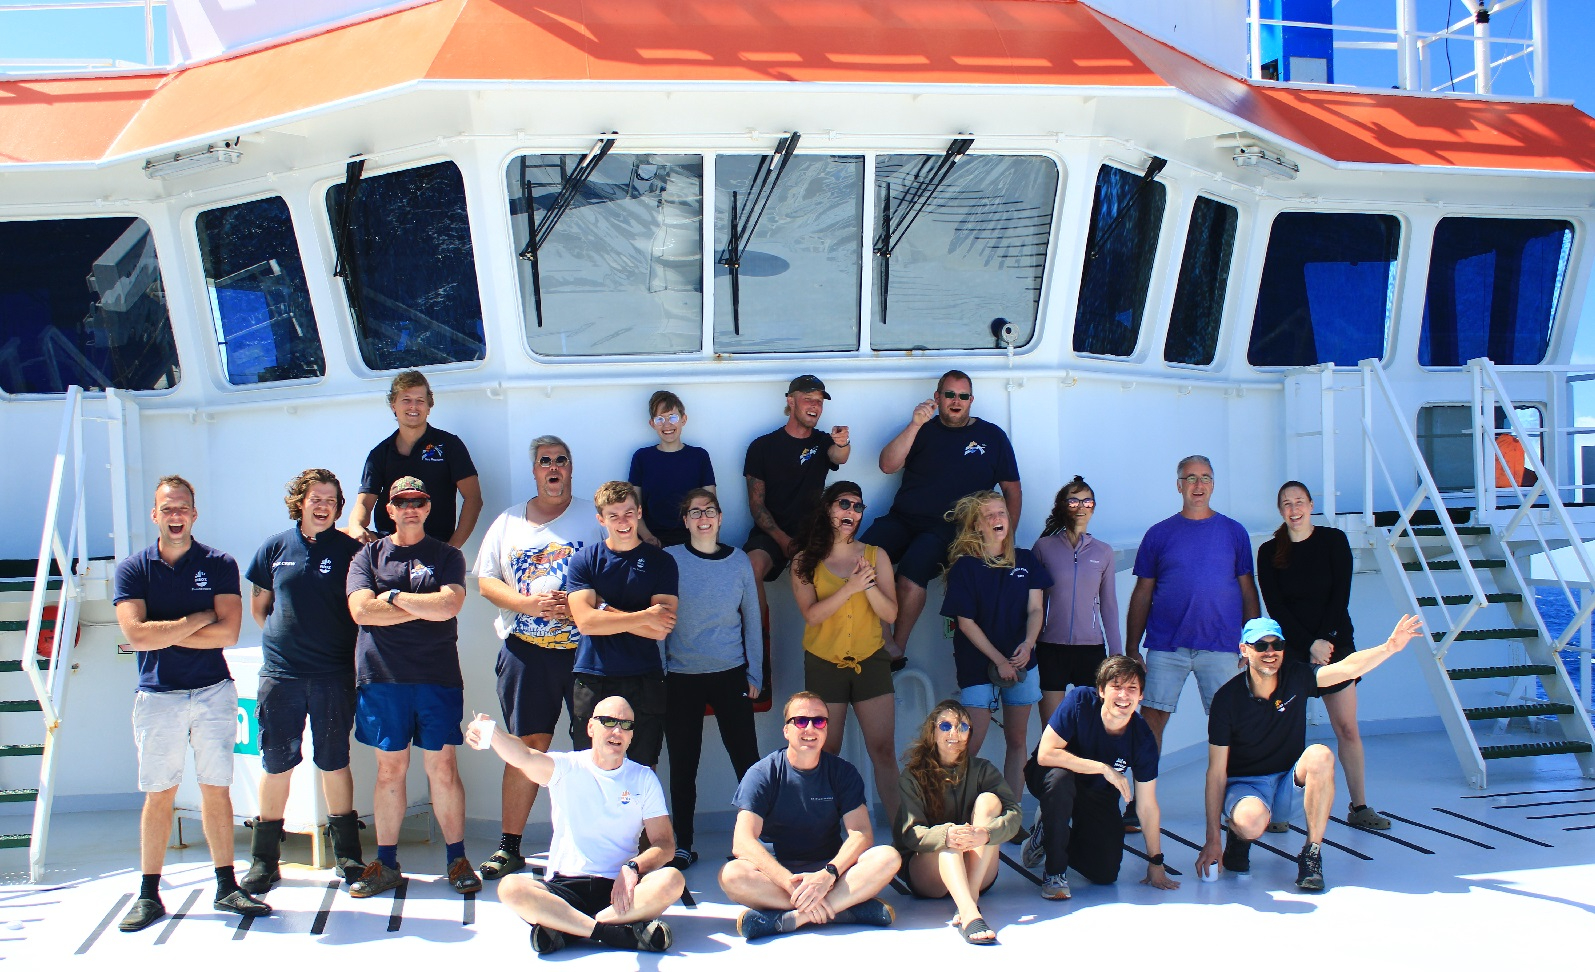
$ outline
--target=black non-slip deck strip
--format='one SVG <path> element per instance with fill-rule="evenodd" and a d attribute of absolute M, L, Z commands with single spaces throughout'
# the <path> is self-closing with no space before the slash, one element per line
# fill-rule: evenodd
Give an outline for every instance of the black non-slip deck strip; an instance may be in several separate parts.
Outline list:
<path fill-rule="evenodd" d="M 1135 849 L 1126 845 L 1124 849 L 1131 854 L 1145 861 L 1150 861 L 1150 858 L 1143 852 Z M 1167 874 L 1176 877 L 1181 876 L 1181 872 L 1170 866 L 1165 863 L 1163 868 Z"/>
<path fill-rule="evenodd" d="M 698 906 L 689 889 L 683 887 L 682 894 L 680 900 L 683 905 L 690 909 L 694 909 Z"/>
<path fill-rule="evenodd" d="M 1595 825 L 1581 825 L 1583 826 L 1568 827 L 1562 828 L 1566 832 L 1579 831 L 1595 829 Z"/>
<path fill-rule="evenodd" d="M 1289 861 L 1295 862 L 1299 860 L 1299 855 L 1288 853 L 1260 840 L 1255 840 L 1251 842 L 1252 846 L 1259 847 Z"/>
<path fill-rule="evenodd" d="M 892 888 L 902 895 L 907 896 L 911 896 L 911 891 L 903 880 L 899 877 L 894 876 L 891 880 L 890 884 Z"/>
<path fill-rule="evenodd" d="M 1433 810 L 1460 819 L 1465 820 L 1481 827 L 1507 835 L 1544 848 L 1552 848 L 1552 845 L 1476 819 L 1444 808 L 1434 807 Z"/>
<path fill-rule="evenodd" d="M 1401 816 L 1388 810 L 1381 809 L 1377 812 L 1388 818 L 1408 825 L 1439 834 L 1488 850 L 1496 850 L 1494 846 L 1486 843 Z"/>
<path fill-rule="evenodd" d="M 125 893 L 115 902 L 96 926 L 77 949 L 74 954 L 79 955 L 85 954 L 95 943 L 116 917 L 133 898 L 133 893 Z"/>
<path fill-rule="evenodd" d="M 1481 794 L 1463 795 L 1461 799 L 1473 799 L 1478 800 L 1512 796 L 1541 795 L 1559 793 L 1574 793 L 1595 791 L 1595 787 L 1582 787 L 1578 788 L 1553 789 L 1520 791 L 1510 791 L 1492 794 Z"/>
<path fill-rule="evenodd" d="M 170 939 L 183 918 L 185 918 L 201 894 L 200 889 L 193 889 L 176 913 L 172 914 L 154 943 L 156 945 L 162 945 Z"/>
<path fill-rule="evenodd" d="M 1587 798 L 1576 799 L 1544 801 L 1516 804 L 1494 805 L 1490 809 L 1518 809 L 1579 804 L 1595 803 L 1595 799 Z"/>
<path fill-rule="evenodd" d="M 387 928 L 388 933 L 397 932 L 402 924 L 402 912 L 409 879 L 402 876 L 400 882 L 394 890 L 393 904 Z"/>
<path fill-rule="evenodd" d="M 468 926 L 473 924 L 475 920 L 476 902 L 476 892 L 471 892 L 464 895 L 462 922 L 462 926 Z"/>
<path fill-rule="evenodd" d="M 319 909 L 310 930 L 310 934 L 319 935 L 323 933 L 326 927 L 336 899 L 336 893 L 340 883 L 337 879 L 327 883 L 325 892 Z"/>
<path fill-rule="evenodd" d="M 233 942 L 244 938 L 254 922 L 256 916 L 250 915 L 240 915 L 232 937 Z"/>
<path fill-rule="evenodd" d="M 1345 819 L 1332 816 L 1329 819 L 1341 825 L 1365 834 L 1381 838 L 1395 843 L 1426 855 L 1434 855 L 1435 851 L 1391 835 L 1383 831 L 1369 830 L 1352 825 Z"/>
<path fill-rule="evenodd" d="M 1194 843 L 1165 828 L 1159 828 L 1162 835 L 1183 845 L 1189 848 L 1194 849 L 1200 852 L 1203 849 L 1201 844 Z"/>
<path fill-rule="evenodd" d="M 1321 840 L 1322 845 L 1331 847 L 1364 861 L 1371 861 L 1374 859 L 1367 855 L 1350 847 L 1331 840 L 1326 837 Z M 1304 836 L 1309 836 L 1306 830 L 1292 824 L 1289 829 Z"/>
<path fill-rule="evenodd" d="M 1577 812 L 1537 815 L 1528 815 L 1525 819 L 1532 820 L 1559 819 L 1576 817 L 1595 816 L 1595 811 L 1581 811 Z"/>
<path fill-rule="evenodd" d="M 1030 871 L 1013 859 L 1004 851 L 999 851 L 999 856 L 1000 860 L 1022 875 L 1034 885 L 1041 886 L 1044 882 Z"/>

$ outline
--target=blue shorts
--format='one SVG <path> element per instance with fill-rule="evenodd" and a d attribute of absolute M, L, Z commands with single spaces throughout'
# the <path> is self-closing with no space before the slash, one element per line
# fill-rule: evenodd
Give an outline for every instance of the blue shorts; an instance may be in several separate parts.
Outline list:
<path fill-rule="evenodd" d="M 999 688 L 990 682 L 959 688 L 959 702 L 967 708 L 992 708 L 994 703 L 998 701 L 1005 706 L 1023 706 L 1038 703 L 1042 697 L 1039 677 L 1034 669 L 1030 669 L 1023 680 L 1010 687 Z"/>
<path fill-rule="evenodd" d="M 456 687 L 421 684 L 370 683 L 359 686 L 355 718 L 355 738 L 363 744 L 388 752 L 402 752 L 412 744 L 423 750 L 437 751 L 448 745 L 457 746 L 463 744 L 463 689 Z"/>
<path fill-rule="evenodd" d="M 956 525 L 939 519 L 912 518 L 889 512 L 876 519 L 860 538 L 863 542 L 882 548 L 894 564 L 896 574 L 923 588 L 945 568 L 950 544 L 956 535 Z"/>
<path fill-rule="evenodd" d="M 1281 773 L 1255 776 L 1230 777 L 1226 784 L 1223 804 L 1225 820 L 1231 819 L 1235 806 L 1246 797 L 1256 797 L 1270 808 L 1271 819 L 1275 821 L 1288 821 L 1293 816 L 1297 786 L 1294 779 L 1295 773 L 1294 767 Z"/>

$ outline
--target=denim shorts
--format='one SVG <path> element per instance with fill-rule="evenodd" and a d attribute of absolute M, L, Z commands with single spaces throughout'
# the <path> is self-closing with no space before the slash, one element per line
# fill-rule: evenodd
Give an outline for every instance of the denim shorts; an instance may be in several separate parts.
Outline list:
<path fill-rule="evenodd" d="M 1038 703 L 1042 697 L 1039 677 L 1034 669 L 1026 670 L 1024 679 L 1007 688 L 1000 688 L 990 682 L 959 688 L 959 702 L 966 707 L 990 709 L 996 700 L 1003 706 L 1023 706 Z"/>
<path fill-rule="evenodd" d="M 1287 821 L 1293 817 L 1296 791 L 1300 788 L 1294 783 L 1295 767 L 1280 773 L 1255 776 L 1230 777 L 1227 782 L 1223 800 L 1224 816 L 1227 821 L 1231 818 L 1235 807 L 1240 801 L 1248 797 L 1256 797 L 1270 808 L 1271 819 L 1275 821 Z"/>
<path fill-rule="evenodd" d="M 238 703 L 235 683 L 228 678 L 205 688 L 164 692 L 137 691 L 131 714 L 138 756 L 139 789 L 143 792 L 162 792 L 177 786 L 181 781 L 187 748 L 193 746 L 197 780 L 202 785 L 230 787 L 233 777 L 233 755 L 238 736 Z"/>
<path fill-rule="evenodd" d="M 403 752 L 413 743 L 422 750 L 438 751 L 447 745 L 460 746 L 463 742 L 463 690 L 457 687 L 423 684 L 369 683 L 359 686 L 355 717 L 355 738 L 363 744 L 388 752 Z"/>
<path fill-rule="evenodd" d="M 1240 673 L 1240 657 L 1238 653 L 1184 648 L 1176 648 L 1168 650 L 1150 650 L 1143 652 L 1148 672 L 1142 706 L 1171 713 L 1175 711 L 1189 673 L 1195 672 L 1204 712 L 1210 710 L 1212 699 L 1217 689 Z"/>

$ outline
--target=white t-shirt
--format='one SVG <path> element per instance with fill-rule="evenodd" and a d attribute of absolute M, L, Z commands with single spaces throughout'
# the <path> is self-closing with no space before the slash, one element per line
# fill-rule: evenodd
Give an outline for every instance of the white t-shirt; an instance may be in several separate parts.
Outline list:
<path fill-rule="evenodd" d="M 549 872 L 570 876 L 593 876 L 616 879 L 621 867 L 638 853 L 638 841 L 645 820 L 668 815 L 659 779 L 651 769 L 627 759 L 615 770 L 603 770 L 594 763 L 590 749 L 576 752 L 548 752 L 556 766 L 547 787 L 550 794 L 553 837 L 549 853 Z"/>
<path fill-rule="evenodd" d="M 584 503 L 573 502 L 562 515 L 546 524 L 534 525 L 525 518 L 526 503 L 514 505 L 496 517 L 484 536 L 473 572 L 478 576 L 499 579 L 524 596 L 562 589 L 570 557 L 585 546 L 603 540 L 602 528 Z M 580 636 L 569 619 L 548 619 L 500 609 L 494 626 L 500 640 L 515 632 L 543 648 L 574 650 Z"/>

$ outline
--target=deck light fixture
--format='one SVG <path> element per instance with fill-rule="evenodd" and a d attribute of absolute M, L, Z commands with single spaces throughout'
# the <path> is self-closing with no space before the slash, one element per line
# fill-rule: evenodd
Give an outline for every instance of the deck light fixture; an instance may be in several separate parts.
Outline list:
<path fill-rule="evenodd" d="M 1234 164 L 1241 168 L 1250 168 L 1267 178 L 1290 180 L 1297 178 L 1300 172 L 1300 166 L 1288 158 L 1268 151 L 1256 145 L 1241 145 L 1236 148 L 1232 157 Z"/>
<path fill-rule="evenodd" d="M 171 155 L 147 159 L 143 167 L 145 175 L 151 179 L 165 179 L 189 175 L 238 163 L 243 157 L 235 142 L 225 142 L 218 145 L 209 145 L 201 150 L 175 153 Z"/>

